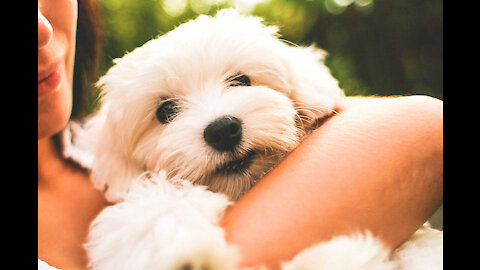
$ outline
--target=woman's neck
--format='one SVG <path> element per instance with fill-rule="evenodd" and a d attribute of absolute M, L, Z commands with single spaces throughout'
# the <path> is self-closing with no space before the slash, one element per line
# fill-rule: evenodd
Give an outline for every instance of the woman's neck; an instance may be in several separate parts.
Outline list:
<path fill-rule="evenodd" d="M 87 173 L 62 158 L 52 138 L 38 140 L 38 257 L 51 265 L 61 269 L 86 269 L 87 257 L 83 245 L 87 239 L 89 224 L 107 204 L 102 193 L 94 188 Z"/>
<path fill-rule="evenodd" d="M 59 179 L 59 175 L 68 168 L 68 164 L 64 162 L 55 146 L 52 136 L 47 138 L 39 139 L 38 142 L 38 183 L 45 183 L 54 181 L 55 179 Z"/>

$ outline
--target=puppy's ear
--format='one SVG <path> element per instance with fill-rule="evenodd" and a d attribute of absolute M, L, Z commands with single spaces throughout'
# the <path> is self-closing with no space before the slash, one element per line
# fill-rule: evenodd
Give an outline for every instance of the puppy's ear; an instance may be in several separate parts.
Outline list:
<path fill-rule="evenodd" d="M 326 56 L 326 52 L 313 46 L 307 47 L 294 47 L 288 46 L 288 60 L 292 69 L 291 88 L 292 86 L 291 98 L 294 102 L 299 115 L 304 123 L 308 125 L 312 124 L 315 120 L 329 115 L 335 112 L 344 96 L 344 92 L 340 88 L 336 79 L 331 74 L 329 70 L 324 64 L 324 60 Z"/>
<path fill-rule="evenodd" d="M 129 189 L 132 181 L 138 177 L 142 173 L 142 169 L 137 163 L 132 160 L 126 152 L 127 144 L 124 140 L 125 136 L 121 133 L 125 130 L 119 127 L 120 122 L 109 109 L 110 104 L 104 104 L 99 111 L 85 123 L 85 125 L 88 136 L 94 140 L 94 158 L 91 177 L 93 183 L 96 188 L 104 192 L 107 200 L 111 202 L 117 202 L 122 200 L 124 195 Z"/>

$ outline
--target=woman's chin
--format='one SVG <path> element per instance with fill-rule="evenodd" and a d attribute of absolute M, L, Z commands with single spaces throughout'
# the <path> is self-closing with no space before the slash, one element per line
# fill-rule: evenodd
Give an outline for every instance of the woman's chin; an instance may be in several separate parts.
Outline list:
<path fill-rule="evenodd" d="M 61 88 L 57 89 L 53 92 L 47 94 L 38 99 L 38 139 L 39 139 L 51 136 L 58 132 L 66 125 L 69 120 L 71 114 L 72 104 L 72 96 L 70 88 L 71 87 L 63 86 Z"/>

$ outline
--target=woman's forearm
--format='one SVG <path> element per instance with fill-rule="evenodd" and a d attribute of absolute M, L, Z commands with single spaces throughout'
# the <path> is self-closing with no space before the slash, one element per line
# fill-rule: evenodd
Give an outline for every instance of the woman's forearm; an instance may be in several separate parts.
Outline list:
<path fill-rule="evenodd" d="M 396 98 L 347 98 L 344 109 L 311 134 L 302 144 L 226 212 L 223 225 L 226 231 L 227 241 L 237 246 L 243 256 L 242 263 L 246 266 L 261 264 L 273 265 L 279 261 L 290 259 L 302 249 L 317 242 L 327 240 L 336 235 L 367 230 L 380 237 L 392 248 L 402 243 L 431 216 L 443 201 L 443 105 L 441 101 L 429 97 L 415 96 Z"/>

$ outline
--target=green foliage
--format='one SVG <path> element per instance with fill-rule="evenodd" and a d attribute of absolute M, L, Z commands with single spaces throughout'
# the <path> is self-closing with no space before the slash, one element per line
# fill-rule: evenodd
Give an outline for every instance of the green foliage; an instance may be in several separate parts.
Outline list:
<path fill-rule="evenodd" d="M 252 0 L 100 0 L 104 26 L 103 33 L 104 48 L 99 64 L 99 77 L 112 65 L 112 59 L 119 57 L 157 36 L 166 33 L 182 23 L 201 14 L 213 14 L 221 8 L 230 7 L 265 18 L 266 23 L 278 25 L 283 38 L 301 45 L 315 44 L 330 53 L 325 62 L 348 95 L 391 95 L 424 94 L 443 99 L 443 0 Z M 94 91 L 92 97 L 98 93 Z"/>

